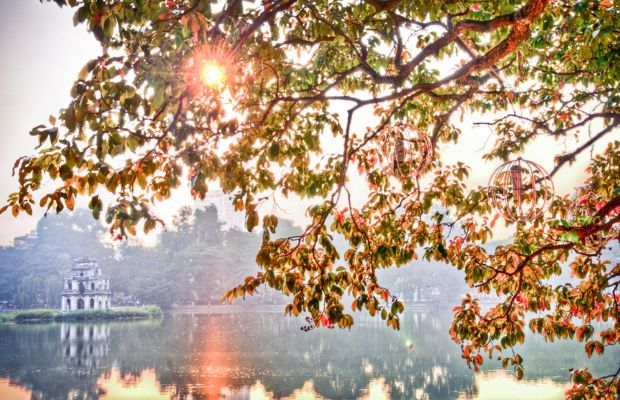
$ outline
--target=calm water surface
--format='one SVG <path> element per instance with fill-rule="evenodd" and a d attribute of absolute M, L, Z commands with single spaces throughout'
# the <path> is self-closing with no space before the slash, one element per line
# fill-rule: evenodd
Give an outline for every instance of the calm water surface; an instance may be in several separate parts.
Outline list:
<path fill-rule="evenodd" d="M 514 381 L 510 372 L 499 369 L 497 364 L 486 363 L 484 372 L 475 374 L 467 368 L 460 356 L 460 350 L 448 337 L 451 314 L 405 313 L 399 332 L 388 329 L 380 320 L 362 319 L 349 331 L 320 329 L 307 332 L 300 331 L 301 320 L 288 318 L 280 314 L 243 312 L 232 314 L 168 314 L 163 321 L 124 322 L 91 324 L 0 325 L 0 399 L 291 399 L 551 399 L 562 398 L 567 386 L 569 368 L 587 366 L 595 373 L 602 374 L 616 368 L 620 354 L 616 351 L 595 359 L 587 359 L 579 343 L 557 343 L 550 346 L 532 336 L 520 352 L 525 358 L 526 373 L 523 382 Z"/>

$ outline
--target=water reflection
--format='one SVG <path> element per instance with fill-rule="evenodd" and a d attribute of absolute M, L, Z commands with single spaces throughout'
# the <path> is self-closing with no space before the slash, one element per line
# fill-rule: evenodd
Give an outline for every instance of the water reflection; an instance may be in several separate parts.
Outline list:
<path fill-rule="evenodd" d="M 385 400 L 390 398 L 390 386 L 386 385 L 383 378 L 375 379 L 369 382 L 368 389 L 365 390 L 365 394 L 359 398 L 361 400 Z"/>
<path fill-rule="evenodd" d="M 283 398 L 282 400 L 323 400 L 324 398 L 315 391 L 313 381 L 306 381 L 301 388 L 295 389 L 291 395 Z M 248 397 L 251 400 L 273 400 L 274 396 L 273 392 L 269 392 L 261 382 L 259 380 L 249 388 Z"/>
<path fill-rule="evenodd" d="M 358 400 L 385 400 L 390 399 L 390 390 L 389 386 L 385 384 L 384 379 L 380 378 L 370 381 L 367 388 L 363 390 L 364 394 Z M 277 399 L 272 392 L 268 391 L 264 385 L 259 380 L 247 390 L 247 396 L 243 396 L 244 390 L 237 391 L 231 394 L 233 398 L 246 398 L 250 400 L 272 400 Z M 296 389 L 288 396 L 282 398 L 282 400 L 322 400 L 326 399 L 317 392 L 315 388 L 313 380 L 307 380 L 300 388 Z"/>
<path fill-rule="evenodd" d="M 109 325 L 105 324 L 75 324 L 61 323 L 60 330 L 61 343 L 63 348 L 64 360 L 77 375 L 84 375 L 96 373 L 99 366 L 104 365 L 108 352 Z"/>
<path fill-rule="evenodd" d="M 11 383 L 9 379 L 0 378 L 0 399 L 9 400 L 27 400 L 31 399 L 32 392 L 24 387 Z"/>
<path fill-rule="evenodd" d="M 141 372 L 139 376 L 127 375 L 123 377 L 118 369 L 114 368 L 107 376 L 99 378 L 97 382 L 99 391 L 102 395 L 101 400 L 126 400 L 133 399 L 166 400 L 172 398 L 172 394 L 163 389 L 156 377 L 155 371 L 151 369 L 147 369 Z"/>
<path fill-rule="evenodd" d="M 551 400 L 559 400 L 564 398 L 565 391 L 569 388 L 569 384 L 556 382 L 550 379 L 531 380 L 525 379 L 521 381 L 517 381 L 514 376 L 503 370 L 497 370 L 476 374 L 474 380 L 477 394 L 473 395 L 465 393 L 460 396 L 459 399 L 484 400 L 501 400 L 524 399 Z"/>
<path fill-rule="evenodd" d="M 441 399 L 487 399 L 510 393 L 512 398 L 562 398 L 569 367 L 586 366 L 599 375 L 613 369 L 618 358 L 618 349 L 609 349 L 603 358 L 589 360 L 584 355 L 580 344 L 558 343 L 551 346 L 539 340 L 529 340 L 521 352 L 526 360 L 526 381 L 516 382 L 507 371 L 491 371 L 498 368 L 497 364 L 484 365 L 492 370 L 475 375 L 464 364 L 458 347 L 451 342 L 447 333 L 451 315 L 407 314 L 402 321 L 401 331 L 388 330 L 379 320 L 361 320 L 351 331 L 317 330 L 306 333 L 299 330 L 299 321 L 275 314 L 263 313 L 240 313 L 224 315 L 170 315 L 162 322 L 94 324 L 54 324 L 30 326 L 0 326 L 0 398 L 67 399 L 127 399 L 131 398 L 176 399 L 329 399 L 340 398 L 368 400 L 398 398 Z"/>

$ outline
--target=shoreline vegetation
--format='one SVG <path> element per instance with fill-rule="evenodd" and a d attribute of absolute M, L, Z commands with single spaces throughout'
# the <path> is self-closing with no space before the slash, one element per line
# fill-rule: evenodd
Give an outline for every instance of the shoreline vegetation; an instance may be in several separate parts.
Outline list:
<path fill-rule="evenodd" d="M 163 317 L 163 312 L 159 306 L 145 306 L 144 307 L 124 308 L 101 310 L 82 310 L 63 313 L 54 309 L 46 309 L 20 310 L 4 314 L 0 313 L 0 322 L 29 323 L 54 322 L 69 322 L 92 321 L 115 320 L 159 319 Z"/>

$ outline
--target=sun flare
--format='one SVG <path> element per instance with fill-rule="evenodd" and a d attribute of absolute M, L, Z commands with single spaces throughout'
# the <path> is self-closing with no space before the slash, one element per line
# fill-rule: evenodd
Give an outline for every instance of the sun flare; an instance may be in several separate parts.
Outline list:
<path fill-rule="evenodd" d="M 224 67 L 220 64 L 212 60 L 203 62 L 200 69 L 200 79 L 203 84 L 211 88 L 219 88 L 225 83 L 226 77 L 226 71 Z"/>

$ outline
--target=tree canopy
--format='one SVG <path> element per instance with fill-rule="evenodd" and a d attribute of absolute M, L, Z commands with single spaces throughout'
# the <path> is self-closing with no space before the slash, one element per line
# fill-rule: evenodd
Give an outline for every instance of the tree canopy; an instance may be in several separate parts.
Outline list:
<path fill-rule="evenodd" d="M 476 370 L 486 356 L 499 357 L 522 377 L 522 358 L 510 350 L 523 339 L 526 327 L 550 340 L 573 338 L 584 342 L 589 356 L 617 343 L 620 264 L 605 255 L 607 247 L 618 240 L 620 193 L 620 140 L 611 141 L 602 153 L 592 155 L 584 182 L 574 182 L 574 195 L 554 196 L 547 186 L 539 187 L 599 140 L 609 141 L 620 123 L 618 78 L 620 13 L 616 1 L 502 0 L 492 2 L 365 0 L 352 1 L 286 0 L 240 1 L 53 0 L 75 8 L 74 24 L 86 24 L 103 48 L 101 56 L 86 63 L 71 90 L 72 101 L 54 117 L 30 131 L 41 142 L 38 154 L 18 159 L 15 165 L 20 187 L 1 211 L 32 213 L 36 191 L 43 191 L 37 205 L 58 211 L 74 207 L 76 196 L 86 196 L 95 218 L 105 209 L 99 192 L 108 190 L 118 198 L 104 210 L 112 233 L 119 238 L 154 229 L 160 221 L 148 205 L 166 200 L 174 190 L 188 184 L 196 198 L 203 198 L 211 186 L 218 185 L 245 214 L 248 231 L 261 224 L 264 238 L 256 259 L 262 270 L 223 296 L 228 299 L 252 294 L 262 284 L 289 295 L 288 314 L 310 313 L 317 325 L 351 326 L 353 311 L 364 310 L 397 329 L 405 305 L 377 280 L 376 270 L 406 264 L 417 257 L 445 262 L 465 271 L 467 283 L 479 293 L 494 293 L 501 300 L 491 309 L 482 309 L 475 296 L 468 296 L 454 310 L 451 338 L 462 344 L 464 360 Z M 495 143 L 484 159 L 516 159 L 525 146 L 544 136 L 566 141 L 570 149 L 555 156 L 555 166 L 546 176 L 532 174 L 529 183 L 521 181 L 519 169 L 506 172 L 495 187 L 467 186 L 470 167 L 460 160 L 443 160 L 441 154 L 462 136 L 458 116 L 489 114 Z M 311 221 L 299 235 L 272 239 L 279 218 L 258 208 L 280 195 L 322 199 L 306 211 Z M 514 241 L 490 251 L 484 248 L 503 205 L 512 204 L 513 210 L 540 205 L 533 191 L 548 199 L 530 218 L 516 218 Z M 620 385 L 617 370 L 600 379 L 583 370 L 573 371 L 570 396 L 616 396 Z M 548 280 L 568 268 L 576 279 L 553 287 Z M 351 182 L 361 176 L 370 194 L 360 202 Z M 340 255 L 333 243 L 340 236 L 349 247 Z M 53 191 L 41 185 L 49 179 L 62 181 Z M 327 152 L 325 142 L 337 143 L 338 152 Z M 368 124 L 363 130 L 352 126 L 361 117 Z M 402 130 L 414 135 L 404 146 Z M 344 305 L 345 293 L 355 300 Z"/>

